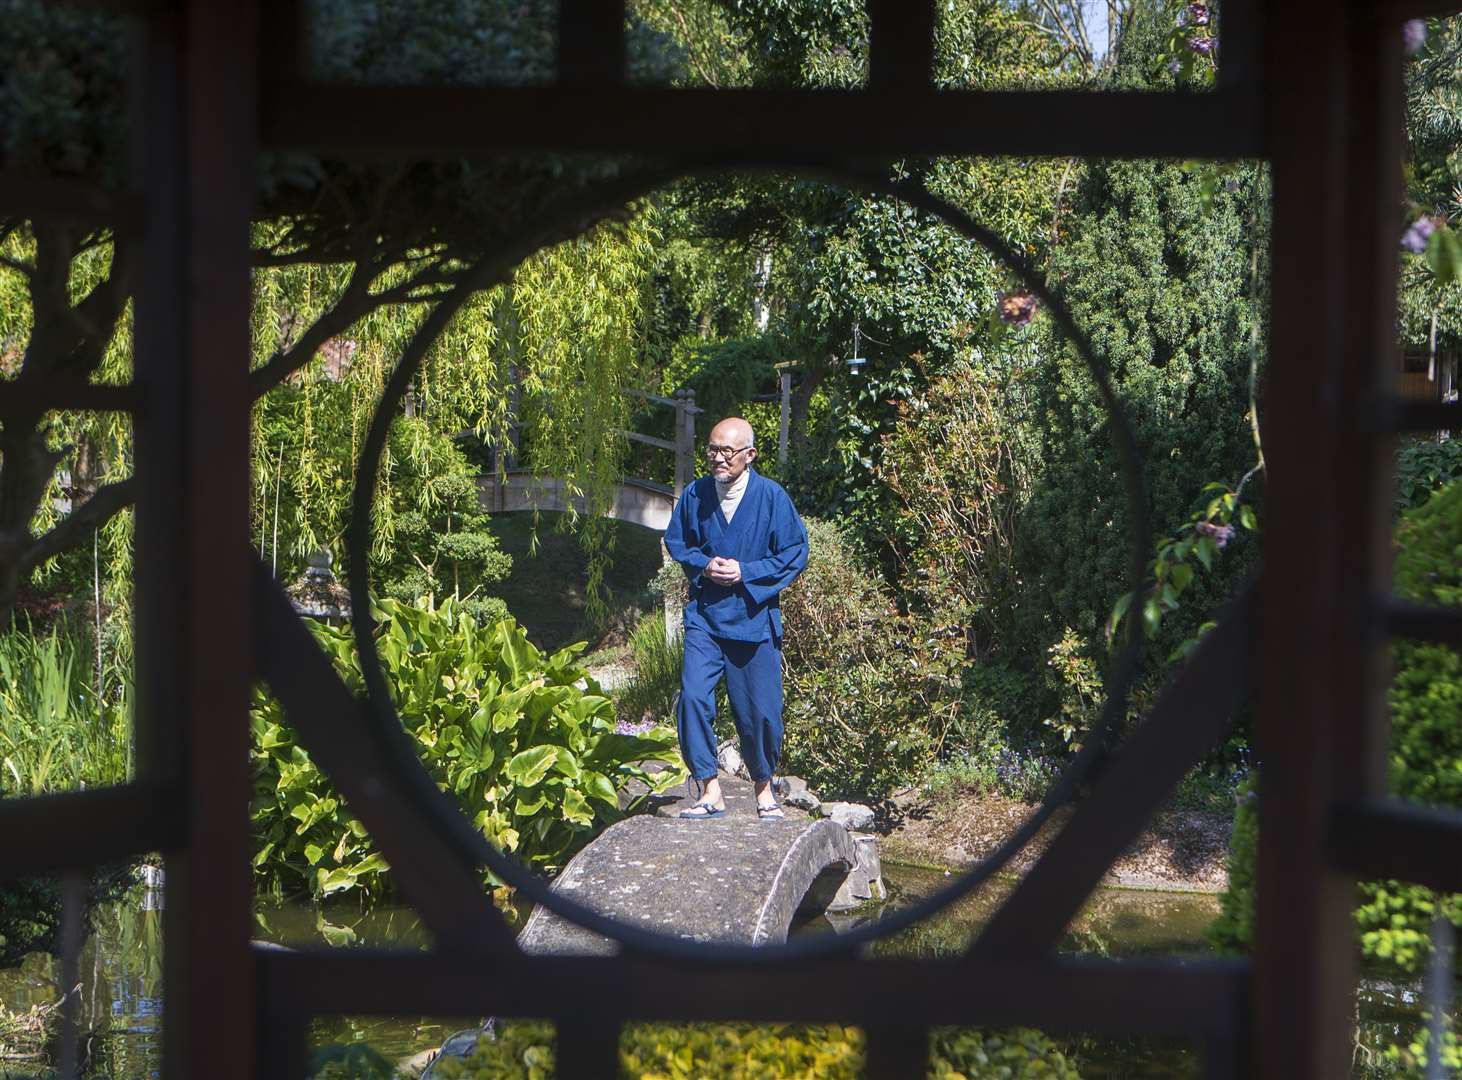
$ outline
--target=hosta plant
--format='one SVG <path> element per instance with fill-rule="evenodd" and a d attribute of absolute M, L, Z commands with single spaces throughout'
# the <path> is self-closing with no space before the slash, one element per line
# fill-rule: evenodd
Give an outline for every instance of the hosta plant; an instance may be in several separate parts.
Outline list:
<path fill-rule="evenodd" d="M 619 794 L 634 779 L 656 794 L 685 778 L 672 731 L 661 726 L 633 735 L 616 732 L 613 704 L 577 662 L 583 643 L 544 656 L 511 617 L 484 627 L 451 600 L 435 607 L 383 599 L 376 610 L 378 651 L 401 721 L 415 741 L 420 759 L 438 785 L 458 800 L 466 816 L 492 843 L 550 874 L 605 827 L 637 808 L 634 801 L 622 809 Z M 376 895 L 390 890 L 387 860 L 300 743 L 279 705 L 261 685 L 253 692 L 253 732 L 255 867 L 260 885 L 273 891 L 322 897 L 354 890 Z M 364 693 L 350 630 L 311 623 L 316 638 L 350 689 Z M 667 767 L 653 774 L 645 767 L 654 761 Z"/>

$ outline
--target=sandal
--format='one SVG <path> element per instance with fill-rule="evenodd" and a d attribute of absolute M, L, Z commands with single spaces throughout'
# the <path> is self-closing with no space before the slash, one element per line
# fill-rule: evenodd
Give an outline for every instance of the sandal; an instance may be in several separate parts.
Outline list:
<path fill-rule="evenodd" d="M 725 807 L 717 808 L 713 803 L 697 802 L 690 807 L 680 812 L 678 817 L 684 819 L 704 819 L 722 816 L 726 813 Z"/>
<path fill-rule="evenodd" d="M 779 803 L 774 803 L 769 806 L 757 805 L 757 812 L 758 818 L 762 820 L 775 819 L 784 819 L 786 816 Z"/>

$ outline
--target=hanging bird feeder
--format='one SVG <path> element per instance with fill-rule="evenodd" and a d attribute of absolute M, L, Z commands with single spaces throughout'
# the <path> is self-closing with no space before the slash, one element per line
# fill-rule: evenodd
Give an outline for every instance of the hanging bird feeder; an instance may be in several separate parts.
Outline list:
<path fill-rule="evenodd" d="M 851 374 L 856 376 L 867 362 L 867 358 L 859 355 L 861 350 L 861 335 L 859 323 L 856 319 L 853 328 L 853 340 L 852 355 L 844 359 Z"/>

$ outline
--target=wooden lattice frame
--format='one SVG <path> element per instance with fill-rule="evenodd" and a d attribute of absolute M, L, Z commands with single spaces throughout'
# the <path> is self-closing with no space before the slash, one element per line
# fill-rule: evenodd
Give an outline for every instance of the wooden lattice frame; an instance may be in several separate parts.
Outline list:
<path fill-rule="evenodd" d="M 623 0 L 561 0 L 560 81 L 551 87 L 486 89 L 319 87 L 301 81 L 297 6 L 285 0 L 113 0 L 136 17 L 145 65 L 137 80 L 139 169 L 127 195 L 0 176 L 0 201 L 26 214 L 99 218 L 142 231 L 145 273 L 137 304 L 137 381 L 129 388 L 3 386 L 0 419 L 57 407 L 132 409 L 137 425 L 138 780 L 120 789 L 0 802 L 0 864 L 8 875 L 63 870 L 154 849 L 167 854 L 165 1077 L 300 1077 L 308 1017 L 325 1012 L 426 1012 L 548 1016 L 559 1022 L 561 1075 L 610 1076 L 618 1026 L 639 1019 L 843 1020 L 868 1029 L 870 1076 L 919 1076 L 931 1023 L 1010 1024 L 1185 1036 L 1202 1041 L 1208 1075 L 1329 1079 L 1347 1071 L 1353 970 L 1349 916 L 1357 876 L 1393 877 L 1462 890 L 1462 817 L 1384 802 L 1386 635 L 1462 641 L 1459 616 L 1388 600 L 1390 434 L 1459 425 L 1458 405 L 1401 405 L 1386 393 L 1393 339 L 1401 119 L 1400 20 L 1453 6 L 1422 0 L 1225 2 L 1220 85 L 1208 94 L 935 91 L 931 84 L 932 0 L 871 0 L 870 81 L 853 92 L 667 90 L 623 84 Z M 255 156 L 260 149 L 310 148 L 333 156 L 467 154 L 507 149 L 614 151 L 850 168 L 871 156 L 933 153 L 1269 159 L 1274 181 L 1265 573 L 1174 685 L 1163 714 L 1131 743 L 967 957 L 949 962 L 828 957 L 777 970 L 774 995 L 760 972 L 732 958 L 688 968 L 635 950 L 613 959 L 523 957 L 442 834 L 407 805 L 370 822 L 438 943 L 431 954 L 251 951 L 246 700 L 256 670 L 315 727 L 313 751 L 342 787 L 390 772 L 389 748 L 363 744 L 351 720 L 366 709 L 311 659 L 301 627 L 247 557 L 249 238 Z M 1196 964 L 1055 960 L 1050 951 L 1065 922 L 1190 760 L 1221 731 L 1227 704 L 1252 690 L 1265 766 L 1256 958 Z"/>

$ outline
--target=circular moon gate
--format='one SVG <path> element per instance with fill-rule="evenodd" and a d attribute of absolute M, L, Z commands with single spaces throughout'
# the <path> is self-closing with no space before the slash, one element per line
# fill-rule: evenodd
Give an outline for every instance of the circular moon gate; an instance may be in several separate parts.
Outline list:
<path fill-rule="evenodd" d="M 1143 619 L 1131 619 L 1132 631 L 1114 666 L 1113 684 L 1098 727 L 1019 829 L 990 855 L 925 900 L 842 935 L 818 935 L 760 947 L 688 941 L 649 931 L 604 915 L 558 894 L 520 861 L 490 844 L 436 785 L 421 764 L 392 703 L 374 641 L 369 595 L 370 518 L 379 466 L 389 427 L 428 349 L 470 294 L 506 282 L 522 259 L 569 232 L 583 232 L 611 211 L 685 176 L 738 172 L 791 173 L 868 193 L 892 197 L 933 214 L 966 237 L 982 245 L 1039 298 L 1085 363 L 1109 416 L 1110 432 L 1121 462 L 1131 523 L 1129 575 L 1135 589 L 1141 583 L 1151 542 L 1140 462 L 1135 440 L 1105 368 L 1066 307 L 1033 270 L 996 235 L 958 208 L 913 183 L 890 181 L 880 175 L 784 159 L 760 161 L 737 160 L 681 162 L 652 168 L 601 186 L 553 216 L 527 228 L 495 258 L 487 260 L 444 298 L 426 319 L 387 382 L 371 422 L 359 462 L 347 538 L 354 636 L 368 693 L 370 732 L 393 767 L 396 790 L 439 827 L 451 851 L 464 867 L 487 868 L 525 896 L 571 922 L 620 942 L 625 948 L 678 960 L 733 959 L 740 963 L 775 964 L 798 958 L 852 953 L 864 945 L 899 932 L 981 886 L 1010 861 L 1095 772 L 1124 714 L 1145 641 Z"/>

